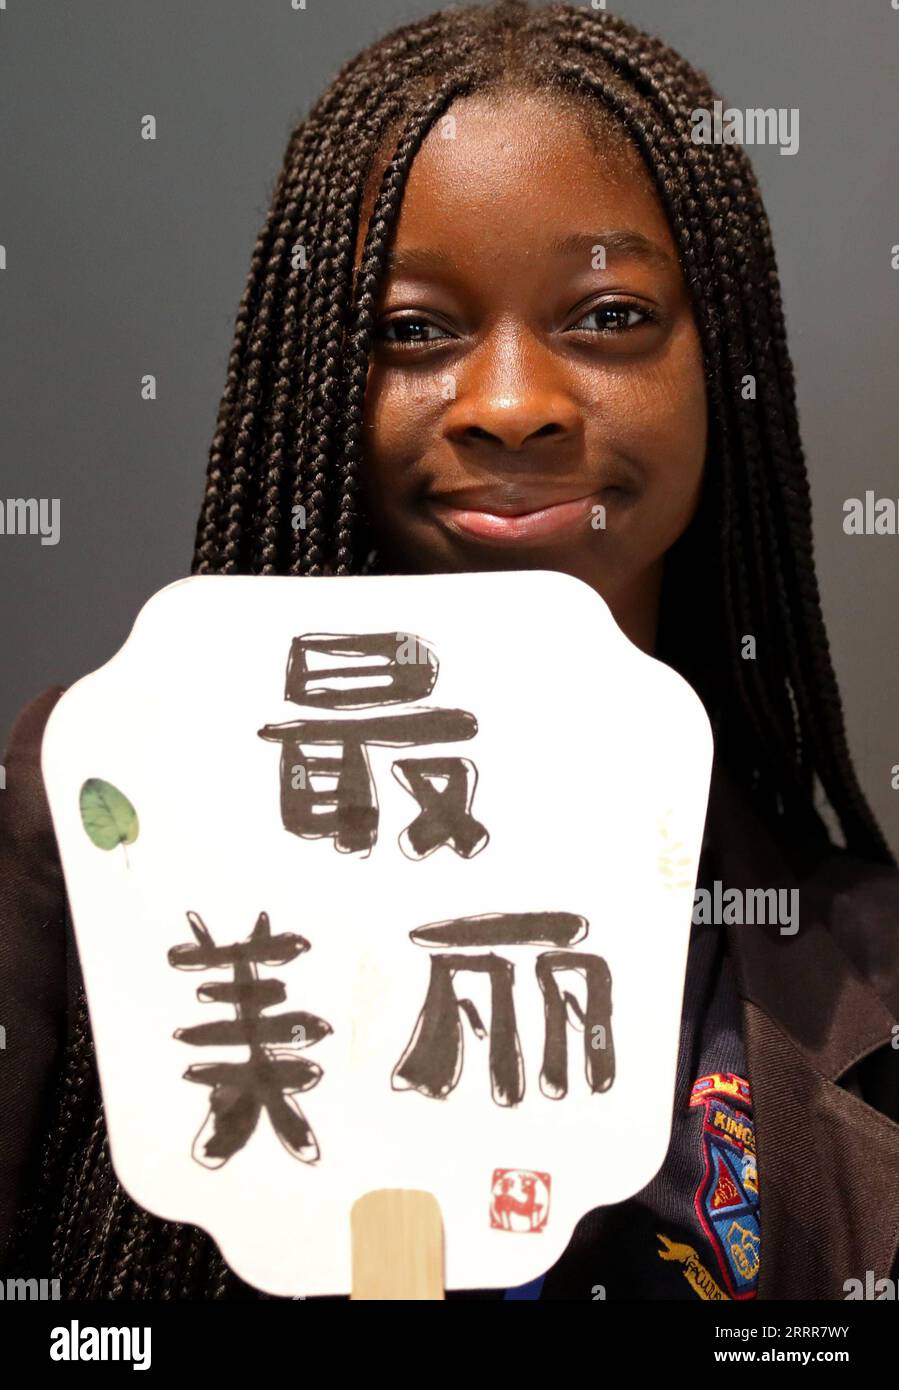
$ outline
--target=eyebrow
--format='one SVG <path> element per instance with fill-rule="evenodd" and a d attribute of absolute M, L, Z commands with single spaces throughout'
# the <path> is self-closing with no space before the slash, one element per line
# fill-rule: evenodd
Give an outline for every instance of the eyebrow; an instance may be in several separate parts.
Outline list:
<path fill-rule="evenodd" d="M 416 271 L 426 272 L 444 269 L 453 262 L 443 251 L 412 247 L 403 249 L 393 249 L 388 253 L 386 267 L 389 272 Z"/>
<path fill-rule="evenodd" d="M 549 250 L 564 255 L 589 255 L 595 246 L 603 246 L 606 251 L 624 258 L 631 258 L 671 268 L 673 262 L 671 257 L 662 247 L 639 232 L 632 230 L 610 230 L 596 233 L 574 233 L 562 238 L 553 238 L 549 243 Z M 446 268 L 453 262 L 444 252 L 434 249 L 410 247 L 403 249 L 392 249 L 387 256 L 387 272 L 394 273 L 419 271 L 425 273 Z"/>
<path fill-rule="evenodd" d="M 670 255 L 658 244 L 639 232 L 629 230 L 608 230 L 604 232 L 573 234 L 560 239 L 555 237 L 549 244 L 550 249 L 562 254 L 582 254 L 591 252 L 594 246 L 602 246 L 607 251 L 623 257 L 643 260 L 670 268 L 673 263 Z"/>

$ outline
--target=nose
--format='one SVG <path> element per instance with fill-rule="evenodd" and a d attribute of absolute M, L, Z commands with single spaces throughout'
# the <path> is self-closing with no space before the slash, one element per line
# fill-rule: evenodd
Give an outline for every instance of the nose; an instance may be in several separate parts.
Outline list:
<path fill-rule="evenodd" d="M 546 443 L 548 448 L 569 441 L 579 433 L 582 425 L 579 409 L 559 377 L 559 363 L 531 339 L 528 345 L 517 339 L 493 349 L 482 350 L 456 381 L 456 396 L 443 418 L 443 434 L 451 443 L 464 447 L 493 447 L 515 452 L 533 449 Z"/>

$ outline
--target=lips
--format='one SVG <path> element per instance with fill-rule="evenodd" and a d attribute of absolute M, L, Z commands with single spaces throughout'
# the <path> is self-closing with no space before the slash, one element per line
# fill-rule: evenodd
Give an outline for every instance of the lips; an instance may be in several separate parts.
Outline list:
<path fill-rule="evenodd" d="M 593 525 L 600 514 L 599 508 L 625 501 L 634 495 L 617 486 L 607 486 L 585 495 L 572 495 L 570 488 L 566 493 L 557 488 L 531 488 L 518 486 L 514 488 L 485 488 L 430 495 L 429 504 L 437 519 L 455 534 L 483 541 L 503 543 L 550 539 Z"/>

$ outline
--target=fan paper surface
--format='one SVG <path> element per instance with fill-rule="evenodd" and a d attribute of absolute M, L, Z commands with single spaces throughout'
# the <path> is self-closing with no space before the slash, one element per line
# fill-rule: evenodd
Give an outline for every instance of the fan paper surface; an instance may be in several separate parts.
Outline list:
<path fill-rule="evenodd" d="M 114 1168 L 131 1197 L 156 1215 L 206 1228 L 240 1277 L 273 1295 L 347 1294 L 351 1284 L 350 1208 L 372 1188 L 413 1188 L 435 1195 L 444 1221 L 447 1288 L 516 1286 L 538 1276 L 559 1258 L 584 1212 L 631 1197 L 659 1171 L 669 1142 L 684 974 L 713 753 L 710 726 L 699 699 L 678 675 L 628 642 L 598 595 L 577 580 L 548 571 L 362 578 L 196 577 L 167 586 L 145 605 L 119 654 L 65 692 L 50 717 L 41 756 L 89 1000 Z"/>

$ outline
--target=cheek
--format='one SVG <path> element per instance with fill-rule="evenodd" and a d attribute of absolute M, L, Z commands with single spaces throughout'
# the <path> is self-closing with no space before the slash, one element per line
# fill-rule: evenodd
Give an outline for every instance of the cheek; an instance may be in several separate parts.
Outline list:
<path fill-rule="evenodd" d="M 363 463 L 360 492 L 362 505 L 377 540 L 397 555 L 418 556 L 419 563 L 426 569 L 432 545 L 441 539 L 426 528 L 423 539 L 419 504 L 424 485 L 433 481 L 431 470 L 423 463 L 432 451 L 446 405 L 432 375 L 426 380 L 410 371 L 392 373 L 375 367 L 371 369 L 363 414 Z"/>
<path fill-rule="evenodd" d="M 618 446 L 634 462 L 642 474 L 646 490 L 645 499 L 656 532 L 670 544 L 683 531 L 696 510 L 705 466 L 708 430 L 708 414 L 703 365 L 696 337 L 678 343 L 662 362 L 631 380 L 626 393 L 617 402 Z"/>
<path fill-rule="evenodd" d="M 363 414 L 363 436 L 362 441 L 363 463 L 361 485 L 362 503 L 371 520 L 379 527 L 384 524 L 402 467 L 401 460 L 407 446 L 408 423 L 397 408 L 374 370 L 370 369 Z"/>
<path fill-rule="evenodd" d="M 433 430 L 440 409 L 434 407 L 432 386 L 429 398 L 421 385 L 416 386 L 413 374 L 394 374 L 372 367 L 369 372 L 363 416 L 363 444 L 365 481 L 372 494 L 402 489 L 408 466 L 422 455 L 429 432 Z"/>

